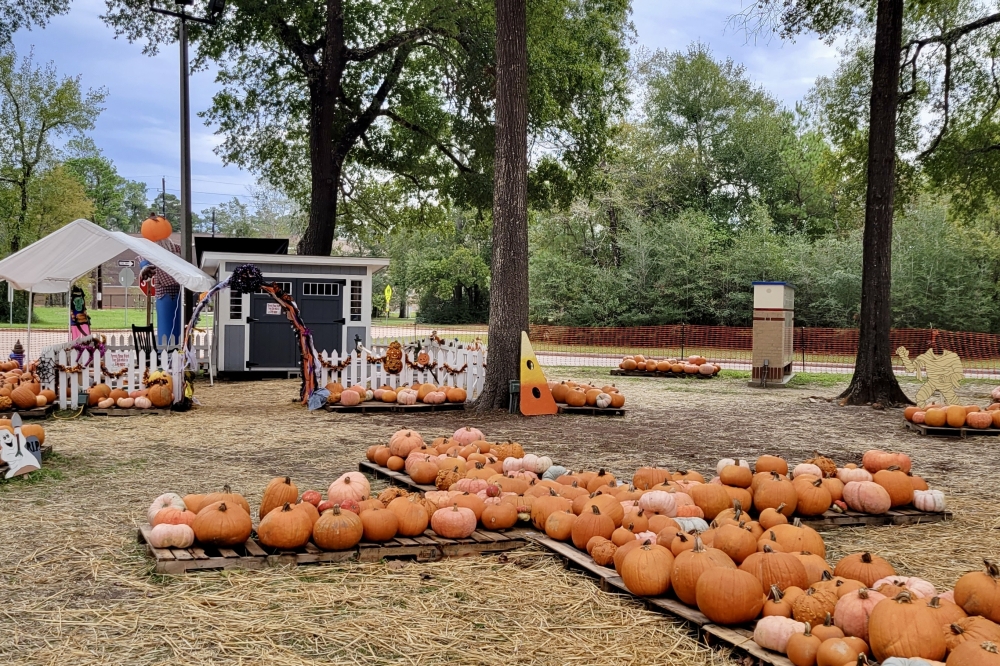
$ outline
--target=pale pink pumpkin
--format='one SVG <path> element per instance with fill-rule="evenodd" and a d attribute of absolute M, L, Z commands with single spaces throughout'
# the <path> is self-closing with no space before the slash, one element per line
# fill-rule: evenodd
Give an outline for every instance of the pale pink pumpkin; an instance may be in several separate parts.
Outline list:
<path fill-rule="evenodd" d="M 837 602 L 833 616 L 834 624 L 838 627 L 848 636 L 858 637 L 867 642 L 868 638 L 868 623 L 870 614 L 875 605 L 886 598 L 886 597 L 873 589 L 862 588 L 849 592 L 840 598 Z"/>
<path fill-rule="evenodd" d="M 182 498 L 177 493 L 164 493 L 155 499 L 147 511 L 147 521 L 152 524 L 155 516 L 162 508 L 173 507 L 179 509 L 184 509 L 186 508 Z"/>
<path fill-rule="evenodd" d="M 484 434 L 479 429 L 467 426 L 467 427 L 457 429 L 452 437 L 455 443 L 464 446 L 472 443 L 476 441 L 484 441 Z"/>
<path fill-rule="evenodd" d="M 431 528 L 437 534 L 446 538 L 467 538 L 475 531 L 477 523 L 476 515 L 471 508 L 453 506 L 439 509 L 431 516 Z"/>
<path fill-rule="evenodd" d="M 370 485 L 366 478 L 360 472 L 348 472 L 331 483 L 327 494 L 330 501 L 337 503 L 346 499 L 352 499 L 356 501 L 360 501 L 366 498 L 370 493 Z"/>
<path fill-rule="evenodd" d="M 194 532 L 191 526 L 186 524 L 169 524 L 163 523 L 153 527 L 149 535 L 148 540 L 149 544 L 155 548 L 187 548 L 194 544 L 195 537 Z"/>
<path fill-rule="evenodd" d="M 352 390 L 346 390 L 341 393 L 340 404 L 347 406 L 355 406 L 361 404 L 361 394 Z"/>
<path fill-rule="evenodd" d="M 677 516 L 677 511 L 678 507 L 677 500 L 678 493 L 672 493 L 665 491 L 654 490 L 644 493 L 638 501 L 640 508 L 647 511 L 654 511 L 658 513 L 672 518 Z"/>
<path fill-rule="evenodd" d="M 478 493 L 481 491 L 485 492 L 488 485 L 489 485 L 487 481 L 483 479 L 467 478 L 463 478 L 453 484 L 452 485 L 449 490 L 453 490 L 472 493 Z"/>
<path fill-rule="evenodd" d="M 416 404 L 417 396 L 417 392 L 410 390 L 404 390 L 397 393 L 396 402 L 402 405 L 412 405 Z"/>
<path fill-rule="evenodd" d="M 891 508 L 891 500 L 887 491 L 881 486 L 873 482 L 850 482 L 845 484 L 843 494 L 843 500 L 852 510 L 872 514 L 885 514 Z"/>
<path fill-rule="evenodd" d="M 434 391 L 436 392 L 431 392 L 426 395 L 422 401 L 426 404 L 443 404 L 446 400 L 446 396 L 444 392 L 438 391 Z"/>
<path fill-rule="evenodd" d="M 862 468 L 838 468 L 837 473 L 837 478 L 846 484 L 850 482 L 857 482 L 872 481 L 873 478 L 871 473 Z"/>
<path fill-rule="evenodd" d="M 923 579 L 916 577 L 894 576 L 888 576 L 876 581 L 871 587 L 876 590 L 880 588 L 883 584 L 888 584 L 905 588 L 910 591 L 913 597 L 918 598 L 933 598 L 936 594 L 936 589 L 932 583 Z"/>

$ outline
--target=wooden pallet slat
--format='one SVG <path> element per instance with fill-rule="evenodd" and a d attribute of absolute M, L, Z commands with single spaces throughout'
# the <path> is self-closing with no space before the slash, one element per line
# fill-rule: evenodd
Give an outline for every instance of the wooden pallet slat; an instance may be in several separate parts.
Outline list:
<path fill-rule="evenodd" d="M 684 379 L 688 378 L 707 379 L 712 379 L 718 375 L 703 375 L 699 373 L 686 373 L 660 372 L 650 372 L 634 370 L 629 371 L 618 368 L 610 370 L 611 376 L 642 377 L 661 378 Z"/>
<path fill-rule="evenodd" d="M 803 524 L 818 530 L 833 527 L 852 527 L 898 525 L 938 522 L 952 519 L 953 515 L 949 512 L 924 512 L 911 507 L 902 507 L 884 514 L 878 515 L 865 514 L 852 511 L 846 511 L 842 513 L 828 511 L 819 516 L 799 518 Z"/>
<path fill-rule="evenodd" d="M 169 409 L 130 409 L 114 407 L 106 409 L 92 408 L 88 409 L 86 413 L 90 416 L 121 417 L 125 417 L 151 415 L 168 415 L 173 412 Z"/>
<path fill-rule="evenodd" d="M 923 436 L 929 436 L 958 438 L 981 437 L 996 437 L 1000 436 L 1000 428 L 993 427 L 982 429 L 964 427 L 958 428 L 947 426 L 928 426 L 925 424 L 919 424 L 904 420 L 904 426 L 908 429 L 914 431 Z"/>
<path fill-rule="evenodd" d="M 594 416 L 625 416 L 628 411 L 624 408 L 616 408 L 612 407 L 602 408 L 588 406 L 582 407 L 577 407 L 565 405 L 558 405 L 558 414 L 565 414 L 583 415 Z"/>
<path fill-rule="evenodd" d="M 38 407 L 26 410 L 16 409 L 11 411 L 11 409 L 0 411 L 0 418 L 10 419 L 15 412 L 23 419 L 44 419 L 57 409 L 54 402 L 43 407 Z"/>
<path fill-rule="evenodd" d="M 350 406 L 336 404 L 324 406 L 327 412 L 340 413 L 384 413 L 417 412 L 458 411 L 467 409 L 468 403 L 451 403 L 402 405 L 395 403 L 385 403 L 373 401 L 369 401 Z"/>

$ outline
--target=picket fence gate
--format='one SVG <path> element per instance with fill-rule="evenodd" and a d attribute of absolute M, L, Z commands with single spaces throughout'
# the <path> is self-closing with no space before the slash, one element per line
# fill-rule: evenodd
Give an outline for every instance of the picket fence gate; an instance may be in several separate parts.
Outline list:
<path fill-rule="evenodd" d="M 430 360 L 425 369 L 408 366 L 405 361 L 403 371 L 395 374 L 387 372 L 381 363 L 370 363 L 369 358 L 380 358 L 384 356 L 392 339 L 377 340 L 370 348 L 364 348 L 341 355 L 336 352 L 321 352 L 320 387 L 332 382 L 338 382 L 344 386 L 360 385 L 375 388 L 385 385 L 395 388 L 416 382 L 423 383 L 431 382 L 440 385 L 465 389 L 468 401 L 474 400 L 483 390 L 486 362 L 486 349 L 467 349 L 457 345 L 441 345 L 425 338 L 420 341 L 421 350 L 429 354 Z M 416 344 L 400 341 L 406 358 L 411 364 L 416 362 Z M 326 364 L 339 365 L 345 362 L 345 366 L 340 369 L 329 368 Z M 450 372 L 444 368 L 445 364 L 460 372 Z"/>

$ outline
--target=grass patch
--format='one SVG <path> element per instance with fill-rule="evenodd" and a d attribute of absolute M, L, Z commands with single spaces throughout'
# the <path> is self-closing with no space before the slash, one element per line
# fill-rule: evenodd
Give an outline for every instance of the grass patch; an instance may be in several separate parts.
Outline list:
<path fill-rule="evenodd" d="M 832 387 L 848 383 L 851 381 L 852 375 L 848 374 L 822 373 L 817 373 L 797 372 L 789 381 L 787 387 L 804 387 L 809 386 Z"/>
<path fill-rule="evenodd" d="M 87 309 L 91 319 L 91 327 L 94 331 L 124 329 L 128 329 L 132 324 L 145 325 L 145 309 L 130 308 L 127 313 L 128 325 L 126 325 L 126 309 Z M 34 320 L 31 328 L 39 330 L 68 330 L 68 310 L 64 307 L 41 306 L 33 308 Z M 212 327 L 212 313 L 203 313 L 199 320 L 199 328 Z M 27 326 L 23 323 L 15 323 L 11 325 L 5 320 L 0 322 L 0 329 L 22 329 Z M 155 307 L 152 313 L 152 322 L 156 322 Z"/>
<path fill-rule="evenodd" d="M 13 487 L 16 485 L 33 485 L 45 482 L 50 479 L 58 481 L 64 478 L 62 471 L 44 465 L 48 462 L 48 458 L 45 459 L 42 469 L 9 479 L 0 477 L 0 489 L 6 490 L 9 487 Z"/>
<path fill-rule="evenodd" d="M 752 375 L 751 371 L 733 370 L 722 369 L 719 373 L 719 378 L 726 379 L 744 379 L 749 380 Z"/>

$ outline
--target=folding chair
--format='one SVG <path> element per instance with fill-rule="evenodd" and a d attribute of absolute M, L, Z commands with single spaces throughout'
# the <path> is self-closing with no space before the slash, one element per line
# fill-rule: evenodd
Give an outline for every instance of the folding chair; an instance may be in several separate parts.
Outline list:
<path fill-rule="evenodd" d="M 144 326 L 140 327 L 133 324 L 132 327 L 133 340 L 137 358 L 140 351 L 146 352 L 147 360 L 152 355 L 158 353 L 155 336 L 154 325 Z"/>

